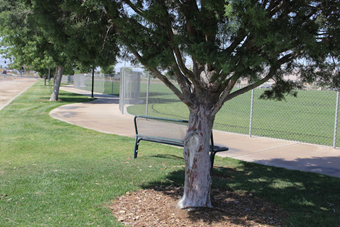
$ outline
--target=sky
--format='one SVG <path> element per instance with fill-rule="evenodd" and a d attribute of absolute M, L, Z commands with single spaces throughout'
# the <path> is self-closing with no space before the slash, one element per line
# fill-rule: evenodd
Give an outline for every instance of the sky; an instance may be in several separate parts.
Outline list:
<path fill-rule="evenodd" d="M 116 73 L 119 72 L 120 72 L 120 68 L 125 67 L 129 67 L 133 68 L 133 71 L 143 71 L 143 69 L 141 67 L 133 66 L 128 62 L 122 61 L 117 61 L 119 62 L 115 65 L 115 69 Z"/>
<path fill-rule="evenodd" d="M 128 62 L 120 62 L 115 65 L 115 71 L 118 72 L 119 72 L 121 67 L 130 67 L 134 68 L 134 71 L 143 71 L 143 69 L 133 66 Z M 8 67 L 9 59 L 4 58 L 1 54 L 0 56 L 0 66 L 2 66 L 2 68 Z M 6 61 L 6 64 L 3 62 Z M 99 67 L 98 70 L 100 70 Z"/>
<path fill-rule="evenodd" d="M 141 71 L 145 70 L 143 68 L 131 65 L 129 62 L 126 62 L 122 60 L 118 60 L 118 62 L 115 66 L 115 71 L 118 72 L 120 71 L 120 68 L 125 67 L 129 67 L 133 68 L 133 71 Z M 8 67 L 9 61 L 9 59 L 6 59 L 1 55 L 0 56 L 0 66 L 2 66 L 2 68 Z M 187 60 L 187 64 L 191 62 Z M 95 69 L 99 71 L 101 69 L 99 68 L 97 69 Z M 6 60 L 6 64 L 3 62 Z"/>
<path fill-rule="evenodd" d="M 9 62 L 8 59 L 6 59 L 2 56 L 0 54 L 0 66 L 1 64 L 2 68 L 7 67 Z M 6 60 L 6 64 L 3 62 Z"/>

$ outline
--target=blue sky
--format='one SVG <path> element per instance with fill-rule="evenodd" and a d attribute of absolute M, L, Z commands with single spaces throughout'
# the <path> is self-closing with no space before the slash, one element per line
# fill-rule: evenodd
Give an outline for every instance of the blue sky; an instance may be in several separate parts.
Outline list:
<path fill-rule="evenodd" d="M 2 58 L 4 57 L 0 55 L 0 65 L 4 68 L 5 66 L 6 68 L 9 62 L 8 59 Z M 6 59 L 6 65 L 4 62 Z"/>

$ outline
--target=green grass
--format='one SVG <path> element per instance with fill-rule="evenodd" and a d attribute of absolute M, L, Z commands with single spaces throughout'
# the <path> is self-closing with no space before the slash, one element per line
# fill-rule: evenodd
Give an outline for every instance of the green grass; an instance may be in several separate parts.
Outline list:
<path fill-rule="evenodd" d="M 112 82 L 107 80 L 101 79 L 103 80 L 95 80 L 94 85 L 94 92 L 97 92 L 105 94 L 114 95 L 119 95 L 119 91 L 120 83 L 118 82 Z M 90 91 L 92 90 L 92 81 L 90 80 L 85 80 L 85 87 L 81 88 L 88 91 Z"/>
<path fill-rule="evenodd" d="M 260 100 L 259 97 L 264 90 L 255 88 L 254 101 L 252 135 L 261 136 L 312 143 L 333 146 L 335 108 L 336 102 L 336 92 L 332 91 L 302 90 L 298 91 L 298 98 L 286 96 L 286 101 L 276 101 Z M 218 130 L 245 134 L 249 134 L 251 93 L 248 92 L 225 103 L 225 104 L 216 116 L 214 128 Z M 163 84 L 151 84 L 149 97 L 148 115 L 152 116 L 167 117 L 181 119 L 187 119 L 189 114 L 188 108 Z M 137 115 L 145 115 L 146 111 L 145 103 L 128 107 L 128 112 Z M 145 99 L 146 93 L 146 85 L 141 82 L 141 99 Z M 340 145 L 340 135 L 337 138 L 337 144 Z"/>
<path fill-rule="evenodd" d="M 0 226 L 121 226 L 112 215 L 108 205 L 120 195 L 156 185 L 168 184 L 171 179 L 177 186 L 184 183 L 183 157 L 180 149 L 153 143 L 142 142 L 138 159 L 132 161 L 134 139 L 101 133 L 72 125 L 51 118 L 48 114 L 52 109 L 65 104 L 89 101 L 87 97 L 60 91 L 60 102 L 47 102 L 51 89 L 39 82 L 17 98 L 0 112 Z M 287 226 L 340 226 L 340 179 L 317 174 L 294 171 L 248 163 L 226 158 L 216 157 L 212 188 L 223 190 L 231 190 L 242 193 L 247 192 L 274 202 L 288 211 Z"/>

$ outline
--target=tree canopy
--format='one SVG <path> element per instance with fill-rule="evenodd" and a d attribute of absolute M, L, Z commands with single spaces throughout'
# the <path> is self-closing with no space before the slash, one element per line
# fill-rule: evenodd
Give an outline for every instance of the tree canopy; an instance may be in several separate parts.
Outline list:
<path fill-rule="evenodd" d="M 26 5 L 31 8 L 34 16 L 45 36 L 55 45 L 63 47 L 63 52 L 75 63 L 77 63 L 85 67 L 93 66 L 101 66 L 106 67 L 115 63 L 116 57 L 119 53 L 118 47 L 116 44 L 115 38 L 110 29 L 110 25 L 106 17 L 103 17 L 101 10 L 98 9 L 98 5 L 90 2 L 90 1 L 82 3 L 79 0 L 76 4 L 74 1 L 64 1 L 60 0 L 52 1 L 37 0 L 35 1 L 26 1 Z"/>
<path fill-rule="evenodd" d="M 119 1 L 112 3 L 108 1 L 101 1 L 109 17 L 113 18 L 113 23 L 122 42 L 138 61 L 147 66 L 162 79 L 159 68 L 168 69 L 175 73 L 177 80 L 182 84 L 180 92 L 167 81 L 163 81 L 187 104 L 192 105 L 186 94 L 193 94 L 192 87 L 197 91 L 206 87 L 215 90 L 219 105 L 232 98 L 259 85 L 271 78 L 275 79 L 276 84 L 272 98 L 280 98 L 282 92 L 289 92 L 293 86 L 285 81 L 282 76 L 284 72 L 290 72 L 294 69 L 300 69 L 302 81 L 312 81 L 326 79 L 338 63 L 339 51 L 337 45 L 339 38 L 339 1 L 222 1 Z M 239 78 L 248 78 L 251 83 L 248 87 L 238 91 L 230 92 Z M 189 56 L 193 63 L 193 70 L 189 70 L 185 65 L 185 56 Z M 322 71 L 318 78 L 312 76 L 307 72 L 315 72 L 316 68 Z M 113 11 L 112 4 L 116 7 Z"/>
<path fill-rule="evenodd" d="M 19 2 L 13 1 L 0 1 L 0 7 L 1 11 L 0 18 L 0 30 L 2 38 L 1 43 L 6 48 L 1 51 L 9 58 L 14 58 L 14 67 L 19 68 L 25 64 L 31 64 L 36 72 L 41 72 L 46 70 L 46 64 L 52 65 L 52 59 L 47 56 L 48 48 L 48 42 L 42 35 L 40 31 L 32 29 L 31 22 L 27 17 L 28 12 L 25 8 L 24 5 Z"/>

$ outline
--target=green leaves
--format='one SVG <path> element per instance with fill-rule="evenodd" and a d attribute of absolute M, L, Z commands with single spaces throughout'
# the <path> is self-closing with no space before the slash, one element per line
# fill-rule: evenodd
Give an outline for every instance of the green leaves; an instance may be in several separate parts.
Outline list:
<path fill-rule="evenodd" d="M 295 97 L 297 97 L 297 90 L 293 90 L 296 89 L 301 88 L 301 86 L 297 83 L 292 81 L 288 81 L 280 80 L 275 83 L 270 90 L 266 90 L 260 95 L 260 99 L 264 99 L 280 101 L 285 100 L 285 95 L 291 95 Z"/>
<path fill-rule="evenodd" d="M 215 0 L 195 1 L 153 1 L 143 0 L 133 1 L 89 0 L 85 1 L 79 0 L 36 0 L 6 1 L 2 0 L 0 6 L 3 10 L 0 17 L 3 21 L 7 14 L 11 15 L 11 26 L 5 26 L 12 39 L 8 44 L 19 46 L 18 50 L 25 48 L 29 40 L 32 47 L 25 52 L 40 50 L 56 62 L 63 62 L 66 56 L 72 63 L 89 67 L 93 65 L 108 66 L 114 64 L 116 56 L 122 56 L 134 62 L 138 61 L 157 74 L 161 80 L 164 76 L 161 70 L 172 69 L 183 90 L 181 95 L 192 95 L 184 88 L 196 87 L 195 91 L 208 87 L 219 87 L 218 92 L 229 94 L 233 87 L 229 82 L 231 77 L 235 80 L 248 78 L 250 81 L 267 80 L 276 75 L 277 70 L 281 70 L 293 62 L 296 70 L 304 66 L 297 63 L 307 59 L 316 69 L 329 71 L 339 65 L 340 22 L 339 18 L 340 0 L 300 1 L 296 0 L 292 1 Z M 10 28 L 14 28 L 21 20 L 27 24 L 14 32 L 10 32 Z M 329 76 L 320 73 L 318 78 L 326 82 Z M 33 47 L 38 37 L 44 37 L 47 42 L 40 42 Z M 191 60 L 193 67 L 185 67 L 186 60 Z M 244 91 L 252 89 L 258 83 L 252 83 Z M 23 57 L 18 56 L 19 51 L 15 51 L 13 55 L 24 61 Z M 172 85 L 168 83 L 175 93 L 180 95 Z M 20 10 L 16 10 L 15 5 L 20 5 Z M 228 101 L 228 97 L 219 96 L 224 99 Z M 277 86 L 278 93 L 282 86 Z M 14 34 L 27 34 L 19 36 Z M 301 73 L 299 77 L 306 75 Z"/>
<path fill-rule="evenodd" d="M 36 71 L 44 71 L 50 66 L 52 66 L 51 59 L 54 65 L 61 65 L 66 66 L 72 64 L 84 65 L 85 67 L 94 66 L 106 66 L 114 64 L 119 51 L 115 38 L 114 30 L 103 13 L 103 9 L 100 6 L 97 1 L 45 1 L 37 0 L 27 1 L 24 0 L 20 1 L 11 1 L 8 3 L 4 1 L 0 1 L 2 8 L 0 15 L 0 20 L 3 20 L 1 34 L 4 38 L 2 45 L 8 47 L 8 55 L 14 57 L 17 65 L 32 65 Z"/>

